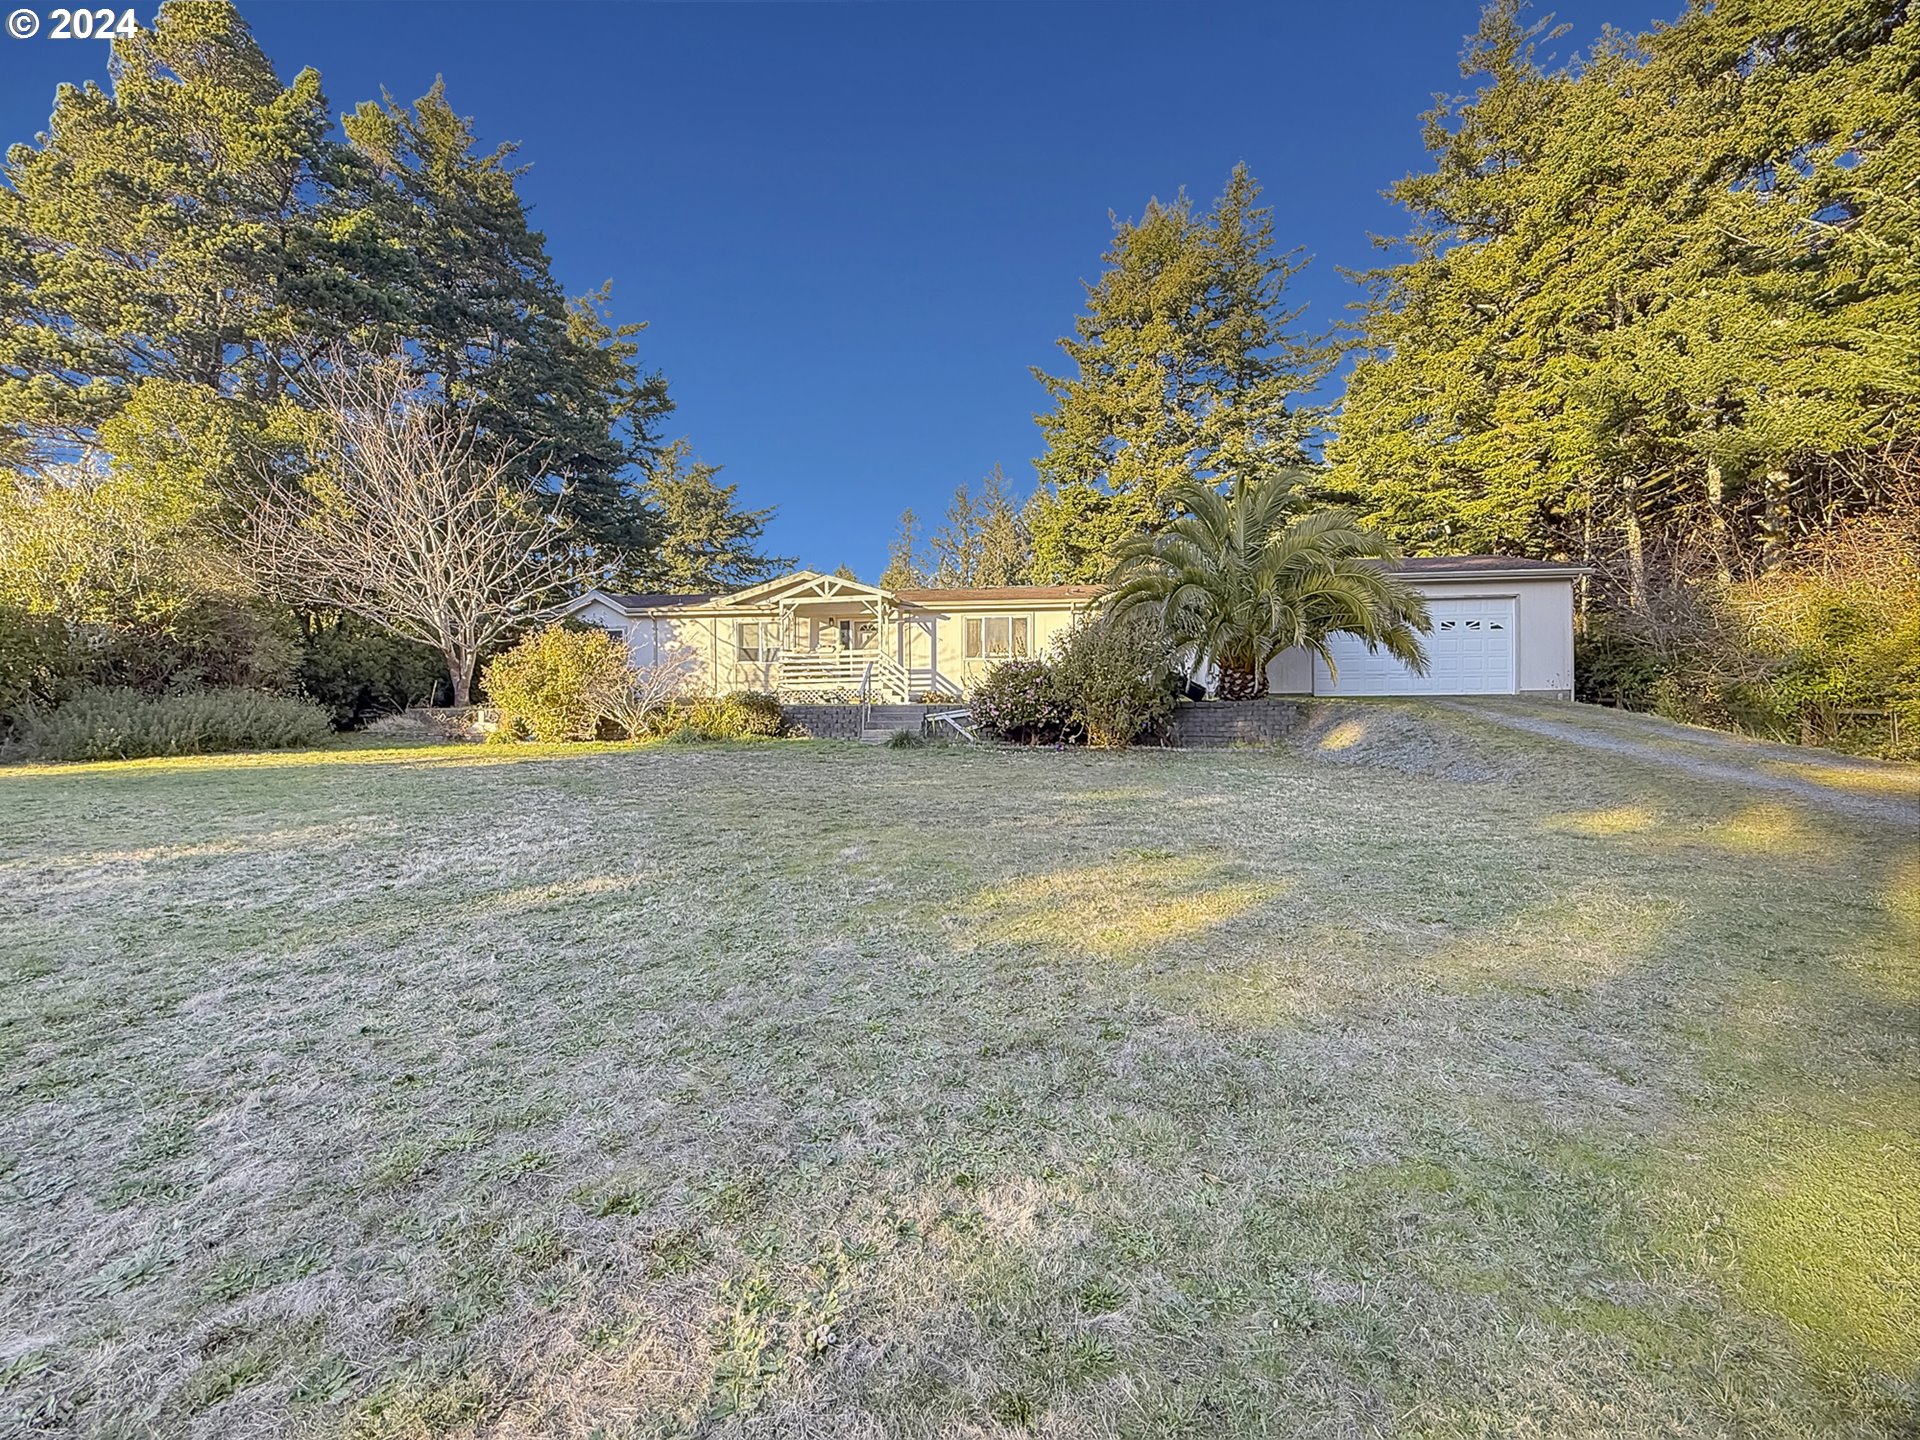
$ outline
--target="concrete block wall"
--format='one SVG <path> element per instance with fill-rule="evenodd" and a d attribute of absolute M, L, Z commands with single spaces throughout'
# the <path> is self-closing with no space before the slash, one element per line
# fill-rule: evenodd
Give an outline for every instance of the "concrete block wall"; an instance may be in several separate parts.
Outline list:
<path fill-rule="evenodd" d="M 1182 748 L 1218 748 L 1236 745 L 1271 745 L 1285 740 L 1301 723 L 1304 707 L 1298 700 L 1267 698 L 1247 702 L 1203 701 L 1183 703 L 1175 709 L 1168 737 L 1169 744 Z"/>
<path fill-rule="evenodd" d="M 860 736 L 861 707 L 857 705 L 833 704 L 785 704 L 782 708 L 788 721 L 791 733 L 817 739 L 842 740 L 858 740 Z"/>

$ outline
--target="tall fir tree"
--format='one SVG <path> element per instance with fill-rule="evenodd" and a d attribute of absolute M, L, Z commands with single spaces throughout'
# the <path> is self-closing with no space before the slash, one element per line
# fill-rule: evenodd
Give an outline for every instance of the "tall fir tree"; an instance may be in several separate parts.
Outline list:
<path fill-rule="evenodd" d="M 1330 374 L 1337 355 L 1330 343 L 1299 332 L 1300 309 L 1287 303 L 1286 287 L 1305 262 L 1297 252 L 1275 252 L 1270 209 L 1259 204 L 1260 187 L 1242 164 L 1208 213 L 1198 215 L 1184 191 L 1171 204 L 1151 200 L 1138 221 L 1117 222 L 1102 276 L 1087 288 L 1087 309 L 1060 345 L 1072 366 L 1063 376 L 1034 370 L 1054 405 L 1038 418 L 1047 449 L 1036 462 L 1043 482 L 1030 515 L 1036 578 L 1052 581 L 1104 580 L 1123 538 L 1167 519 L 1172 493 L 1188 480 L 1285 471 L 1309 458 L 1325 412 L 1302 398 Z"/>
<path fill-rule="evenodd" d="M 33 467 L 85 457 L 114 460 L 160 487 L 229 483 L 271 443 L 275 413 L 329 342 L 399 318 L 406 260 L 381 242 L 377 216 L 354 181 L 352 157 L 334 140 L 318 74 L 307 69 L 284 85 L 231 4 L 178 0 L 162 7 L 151 27 L 113 41 L 112 88 L 61 86 L 45 133 L 7 152 L 0 199 L 0 447 L 13 463 Z"/>
<path fill-rule="evenodd" d="M 915 512 L 910 507 L 902 512 L 896 534 L 889 544 L 886 564 L 878 582 L 883 589 L 914 588 L 925 585 L 928 580 L 928 569 L 921 551 L 921 527 Z"/>
<path fill-rule="evenodd" d="M 1026 583 L 1031 570 L 1031 542 L 1023 516 L 1001 466 L 996 464 L 976 489 L 964 483 L 956 487 L 942 523 L 927 542 L 931 584 L 939 586 L 996 588 Z"/>
<path fill-rule="evenodd" d="M 968 586 L 974 584 L 981 560 L 984 513 L 965 482 L 956 487 L 941 524 L 930 537 L 928 545 L 932 584 L 938 586 Z"/>
<path fill-rule="evenodd" d="M 1920 292 L 1911 263 L 1915 207 L 1904 181 L 1920 164 L 1920 113 L 1911 69 L 1920 23 L 1892 0 L 1830 6 L 1816 16 L 1783 0 L 1733 7 L 1692 6 L 1677 24 L 1642 37 L 1607 36 L 1576 66 L 1545 70 L 1533 53 L 1541 32 L 1517 0 L 1491 5 L 1462 62 L 1475 91 L 1426 117 L 1433 169 L 1394 188 L 1416 221 L 1405 261 L 1373 271 L 1363 326 L 1364 352 L 1348 386 L 1333 458 L 1335 493 L 1360 503 L 1410 547 L 1573 555 L 1594 562 L 1629 605 L 1646 603 L 1652 569 L 1704 553 L 1723 574 L 1772 562 L 1796 533 L 1873 500 L 1864 454 L 1914 444 L 1920 401 Z"/>
<path fill-rule="evenodd" d="M 470 120 L 454 111 L 440 80 L 409 108 L 391 98 L 362 104 L 343 124 L 358 154 L 406 204 L 391 211 L 416 269 L 409 286 L 414 301 L 408 336 L 425 373 L 437 377 L 449 402 L 465 410 L 478 428 L 516 447 L 526 473 L 544 479 L 558 491 L 559 507 L 588 547 L 584 559 L 592 577 L 606 584 L 633 584 L 657 538 L 644 492 L 646 475 L 660 452 L 659 428 L 673 408 L 663 376 L 637 368 L 639 324 L 613 325 L 604 318 L 607 289 L 569 301 L 554 278 L 543 235 L 531 226 L 518 188 L 511 144 L 481 152 Z"/>
<path fill-rule="evenodd" d="M 1002 467 L 997 462 L 983 482 L 977 503 L 981 514 L 978 563 L 970 584 L 990 588 L 1027 584 L 1030 580 L 1033 566 L 1032 541 L 1024 516 Z"/>
<path fill-rule="evenodd" d="M 653 529 L 659 537 L 632 573 L 632 582 L 638 589 L 667 593 L 710 593 L 741 589 L 793 567 L 794 559 L 766 554 L 759 548 L 773 508 L 749 509 L 738 504 L 737 486 L 717 484 L 719 467 L 692 459 L 690 443 L 681 438 L 666 447 L 654 464 L 645 489 Z"/>

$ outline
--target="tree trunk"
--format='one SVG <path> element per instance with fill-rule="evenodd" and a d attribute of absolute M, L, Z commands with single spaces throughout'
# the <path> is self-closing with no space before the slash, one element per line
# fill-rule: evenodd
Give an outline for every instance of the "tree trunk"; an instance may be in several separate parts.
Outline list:
<path fill-rule="evenodd" d="M 1762 570 L 1773 570 L 1784 558 L 1791 535 L 1792 507 L 1792 477 L 1782 462 L 1771 463 L 1765 474 L 1763 511 L 1761 521 L 1762 540 L 1760 561 Z"/>
<path fill-rule="evenodd" d="M 1622 480 L 1623 523 L 1628 571 L 1628 600 L 1630 609 L 1644 613 L 1646 606 L 1646 590 L 1647 580 L 1644 541 L 1638 508 L 1636 479 L 1630 477 Z"/>
<path fill-rule="evenodd" d="M 1709 459 L 1707 463 L 1706 480 L 1710 540 L 1717 579 L 1724 584 L 1731 580 L 1732 574 L 1729 552 L 1728 527 L 1725 510 L 1724 476 L 1718 459 Z"/>
<path fill-rule="evenodd" d="M 1265 667 L 1251 664 L 1221 661 L 1216 693 L 1221 700 L 1240 701 L 1259 698 L 1266 693 Z"/>
<path fill-rule="evenodd" d="M 450 683 L 453 708 L 463 708 L 471 704 L 471 695 L 473 664 L 464 653 L 449 650 L 444 652 Z"/>

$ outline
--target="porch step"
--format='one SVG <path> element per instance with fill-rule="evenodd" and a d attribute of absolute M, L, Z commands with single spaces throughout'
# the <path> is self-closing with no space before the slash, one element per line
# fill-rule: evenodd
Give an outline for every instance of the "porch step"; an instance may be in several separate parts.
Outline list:
<path fill-rule="evenodd" d="M 907 729 L 916 735 L 920 732 L 918 726 L 896 726 L 892 727 L 869 727 L 861 732 L 860 743 L 870 745 L 883 745 L 889 742 L 900 729 Z"/>

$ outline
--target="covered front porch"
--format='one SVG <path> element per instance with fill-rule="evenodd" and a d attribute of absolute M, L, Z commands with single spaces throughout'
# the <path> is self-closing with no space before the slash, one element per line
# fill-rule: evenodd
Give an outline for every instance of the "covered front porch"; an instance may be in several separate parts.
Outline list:
<path fill-rule="evenodd" d="M 928 694 L 958 694 L 957 686 L 940 684 L 931 664 L 932 646 L 913 644 L 915 627 L 929 625 L 885 589 L 838 576 L 803 572 L 727 597 L 727 608 L 757 612 L 734 620 L 738 663 L 759 669 L 759 686 L 793 703 L 908 703 Z M 929 663 L 917 667 L 912 663 L 916 649 L 924 652 Z"/>

